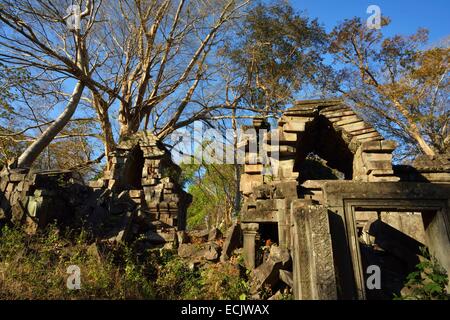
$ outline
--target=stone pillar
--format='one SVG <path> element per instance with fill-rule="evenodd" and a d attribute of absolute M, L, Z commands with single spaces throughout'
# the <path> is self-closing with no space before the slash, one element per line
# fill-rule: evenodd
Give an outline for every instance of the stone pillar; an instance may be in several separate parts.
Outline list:
<path fill-rule="evenodd" d="M 291 205 L 291 220 L 293 224 L 291 231 L 292 245 L 294 293 L 294 297 L 299 300 L 337 300 L 337 290 L 334 266 L 332 244 L 329 226 L 328 216 L 328 212 L 326 208 L 322 206 L 312 204 L 312 202 L 305 200 L 294 200 Z"/>
<path fill-rule="evenodd" d="M 244 172 L 241 176 L 240 187 L 240 191 L 243 193 L 244 199 L 249 197 L 253 193 L 253 189 L 256 187 L 264 184 L 264 177 L 263 173 L 264 169 L 263 153 L 268 150 L 264 150 L 264 142 L 265 137 L 260 130 L 266 130 L 270 129 L 270 126 L 266 120 L 261 118 L 255 118 L 253 121 L 253 126 L 249 127 L 244 127 L 245 133 L 238 145 L 238 148 L 245 153 L 244 162 Z"/>
<path fill-rule="evenodd" d="M 256 236 L 258 232 L 259 227 L 259 223 L 241 223 L 241 227 L 243 232 L 243 248 L 244 252 L 243 253 L 246 267 L 249 269 L 255 269 L 256 245 Z"/>
<path fill-rule="evenodd" d="M 277 199 L 276 202 L 277 214 L 278 226 L 278 230 L 279 246 L 283 248 L 290 248 L 290 226 L 289 221 L 290 219 L 289 212 L 287 209 L 287 205 L 289 201 L 285 199 Z"/>

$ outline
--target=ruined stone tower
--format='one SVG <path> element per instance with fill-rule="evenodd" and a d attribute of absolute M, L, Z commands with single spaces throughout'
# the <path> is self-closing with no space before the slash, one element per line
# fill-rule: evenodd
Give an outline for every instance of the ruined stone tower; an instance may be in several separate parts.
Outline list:
<path fill-rule="evenodd" d="M 393 141 L 385 140 L 381 134 L 340 100 L 313 100 L 299 102 L 285 112 L 274 129 L 265 136 L 265 144 L 269 144 L 270 138 L 276 131 L 279 137 L 279 159 L 275 159 L 277 170 L 273 176 L 263 176 L 264 163 L 246 163 L 241 181 L 241 190 L 244 196 L 241 218 L 241 223 L 244 236 L 244 252 L 248 268 L 258 268 L 257 250 L 268 238 L 289 252 L 292 258 L 293 286 L 295 299 L 366 299 L 380 293 L 369 292 L 365 284 L 367 265 L 380 263 L 380 253 L 391 263 L 383 268 L 404 274 L 412 269 L 420 246 L 425 244 L 449 272 L 450 266 L 450 166 L 449 157 L 422 160 L 417 166 L 392 166 L 392 153 L 396 146 Z M 309 173 L 305 164 L 311 153 L 324 160 L 318 164 L 330 172 L 336 170 L 341 174 L 340 179 L 316 175 L 318 170 Z M 262 126 L 260 118 L 254 122 L 255 130 Z M 246 159 L 252 159 L 251 155 L 247 146 Z M 392 285 L 397 285 L 394 278 L 389 280 Z M 388 288 L 393 292 L 397 288 Z"/>

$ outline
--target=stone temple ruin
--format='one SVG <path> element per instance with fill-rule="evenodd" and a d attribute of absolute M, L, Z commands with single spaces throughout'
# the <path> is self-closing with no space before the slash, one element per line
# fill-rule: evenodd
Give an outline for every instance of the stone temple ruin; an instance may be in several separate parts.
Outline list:
<path fill-rule="evenodd" d="M 249 147 L 251 140 L 244 140 L 247 160 L 241 180 L 243 203 L 239 222 L 229 229 L 221 249 L 212 240 L 201 246 L 203 252 L 197 253 L 199 244 L 188 244 L 185 239 L 186 211 L 191 199 L 179 184 L 180 168 L 173 163 L 164 145 L 149 132 L 140 132 L 119 143 L 116 150 L 110 154 L 103 174 L 98 180 L 85 184 L 78 173 L 67 171 L 32 172 L 16 168 L 13 162 L 0 172 L 0 224 L 7 222 L 24 225 L 27 232 L 32 233 L 55 220 L 66 225 L 82 222 L 83 226 L 91 229 L 103 241 L 128 241 L 138 237 L 151 247 L 177 247 L 181 257 L 197 255 L 209 261 L 217 261 L 221 250 L 221 261 L 228 260 L 236 248 L 242 247 L 246 265 L 253 270 L 256 286 L 273 285 L 282 281 L 292 288 L 296 299 L 389 299 L 402 288 L 405 277 L 417 263 L 419 248 L 425 244 L 446 269 L 450 272 L 450 157 L 444 155 L 433 158 L 421 157 L 410 165 L 392 165 L 392 153 L 397 145 L 389 141 L 339 100 L 299 101 L 295 106 L 285 111 L 276 128 L 268 132 L 263 142 L 269 145 L 269 138 L 276 132 L 279 138 L 277 175 L 263 175 L 264 166 L 256 151 Z M 367 267 L 375 264 L 381 268 L 382 290 L 370 290 L 366 287 Z M 253 119 L 253 129 L 271 129 L 263 119 Z M 259 249 L 273 243 L 268 257 Z M 202 237 L 215 240 L 218 235 L 205 233 Z M 257 163 L 248 162 L 256 156 Z"/>
<path fill-rule="evenodd" d="M 187 207 L 191 201 L 191 196 L 184 191 L 178 183 L 180 172 L 180 168 L 171 161 L 170 155 L 164 147 L 150 132 L 140 132 L 119 143 L 115 151 L 109 155 L 108 164 L 101 178 L 86 185 L 77 173 L 68 171 L 53 171 L 35 172 L 14 168 L 14 163 L 0 172 L 0 186 L 2 193 L 0 208 L 0 220 L 25 225 L 27 231 L 33 233 L 38 229 L 55 220 L 69 226 L 75 221 L 85 220 L 85 227 L 92 229 L 101 238 L 113 241 L 125 241 L 137 235 L 144 235 L 151 245 L 174 245 L 177 240 L 177 231 L 185 229 Z"/>
<path fill-rule="evenodd" d="M 148 222 L 159 235 L 163 235 L 164 240 L 175 241 L 177 231 L 186 229 L 186 210 L 191 201 L 191 196 L 184 191 L 178 183 L 182 169 L 172 162 L 170 155 L 161 143 L 151 134 L 144 132 L 140 132 L 121 142 L 110 156 L 109 161 L 110 165 L 109 170 L 105 170 L 103 177 L 89 185 L 94 188 L 107 188 L 117 193 L 127 193 L 137 206 L 137 218 Z"/>
<path fill-rule="evenodd" d="M 287 110 L 278 122 L 279 148 L 278 174 L 272 177 L 263 175 L 264 163 L 245 164 L 245 173 L 241 179 L 241 188 L 244 198 L 241 219 L 244 251 L 247 267 L 255 268 L 255 273 L 265 282 L 274 271 L 274 262 L 270 265 L 260 259 L 257 249 L 269 240 L 278 243 L 279 248 L 289 251 L 292 258 L 292 266 L 279 271 L 285 275 L 292 272 L 292 287 L 296 299 L 373 299 L 392 298 L 392 293 L 401 289 L 406 275 L 415 269 L 420 246 L 426 245 L 449 273 L 450 269 L 450 157 L 419 158 L 416 166 L 392 166 L 392 153 L 396 147 L 394 142 L 386 140 L 371 126 L 365 122 L 339 100 L 316 100 L 298 102 L 295 106 Z M 382 269 L 381 280 L 383 289 L 371 291 L 366 288 L 367 267 L 371 265 L 377 265 Z M 260 118 L 254 121 L 255 130 L 269 127 Z M 318 156 L 326 162 L 311 161 L 310 154 Z M 259 155 L 250 154 L 247 146 L 246 160 Z M 272 131 L 265 135 L 268 143 Z M 338 177 L 332 173 L 338 170 Z"/>

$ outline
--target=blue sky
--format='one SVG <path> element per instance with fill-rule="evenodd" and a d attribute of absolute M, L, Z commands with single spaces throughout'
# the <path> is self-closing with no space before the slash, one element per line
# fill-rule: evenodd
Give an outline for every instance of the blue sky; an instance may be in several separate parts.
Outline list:
<path fill-rule="evenodd" d="M 385 35 L 401 34 L 405 35 L 414 33 L 420 26 L 430 30 L 430 42 L 433 43 L 440 41 L 450 34 L 450 0 L 374 0 L 370 1 L 364 0 L 290 0 L 290 3 L 298 10 L 304 10 L 311 17 L 317 17 L 321 23 L 325 26 L 328 32 L 337 24 L 347 18 L 351 18 L 355 16 L 366 18 L 370 16 L 366 12 L 368 5 L 377 5 L 381 8 L 382 14 L 391 18 L 392 22 L 384 31 Z"/>

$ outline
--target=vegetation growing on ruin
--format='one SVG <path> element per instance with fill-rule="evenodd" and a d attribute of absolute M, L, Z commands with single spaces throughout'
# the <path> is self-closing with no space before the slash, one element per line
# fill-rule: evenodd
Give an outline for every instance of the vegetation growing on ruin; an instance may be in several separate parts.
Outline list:
<path fill-rule="evenodd" d="M 198 268 L 191 268 L 189 263 L 178 257 L 173 250 L 153 249 L 140 252 L 136 246 L 94 244 L 85 232 L 77 234 L 63 234 L 53 225 L 42 232 L 33 236 L 28 236 L 20 229 L 5 227 L 1 230 L 0 241 L 0 299 L 244 299 L 248 297 L 249 285 L 238 264 L 230 262 L 217 264 L 206 264 Z M 66 282 L 69 276 L 66 272 L 69 265 L 78 265 L 81 271 L 81 290 L 67 290 Z"/>
<path fill-rule="evenodd" d="M 436 258 L 429 253 L 427 249 L 424 246 L 421 250 L 422 257 L 421 258 L 421 262 L 416 266 L 416 270 L 408 275 L 406 284 L 401 296 L 396 297 L 396 299 L 407 300 L 449 300 L 449 296 L 446 288 L 449 283 L 448 275 L 446 271 Z"/>
<path fill-rule="evenodd" d="M 178 182 L 194 197 L 187 214 L 187 230 L 219 228 L 223 233 L 239 215 L 242 204 L 240 183 L 242 168 L 234 154 L 234 164 L 198 164 L 182 166 L 183 173 L 151 157 L 154 149 L 141 146 L 119 157 L 120 141 L 133 143 L 131 137 L 142 129 L 151 132 L 168 153 L 179 143 L 170 136 L 183 130 L 193 134 L 198 123 L 215 129 L 224 137 L 229 128 L 234 132 L 226 142 L 238 146 L 238 129 L 256 118 L 277 122 L 285 110 L 304 97 L 339 98 L 353 110 L 337 113 L 335 126 L 326 118 L 318 124 L 300 121 L 296 124 L 314 132 L 310 138 L 286 130 L 282 141 L 291 141 L 282 155 L 285 160 L 309 143 L 320 152 L 321 141 L 329 143 L 326 129 L 339 134 L 349 157 L 333 151 L 346 170 L 338 171 L 331 161 L 313 153 L 287 160 L 281 172 L 292 173 L 291 161 L 295 161 L 292 181 L 352 178 L 353 168 L 359 168 L 385 182 L 395 175 L 413 181 L 412 167 L 391 168 L 391 151 L 397 160 L 413 160 L 425 155 L 439 163 L 441 158 L 447 162 L 450 149 L 449 66 L 450 50 L 448 44 L 429 43 L 429 30 L 421 29 L 410 35 L 385 32 L 391 20 L 383 15 L 381 28 L 369 29 L 363 18 L 350 17 L 329 29 L 318 19 L 296 10 L 288 1 L 240 0 L 199 1 L 140 0 L 78 1 L 80 26 L 68 26 L 68 8 L 74 1 L 1 0 L 0 9 L 0 166 L 2 170 L 17 169 L 24 177 L 30 169 L 37 171 L 61 169 L 76 173 L 83 188 L 67 197 L 77 209 L 85 204 L 74 217 L 90 215 L 89 225 L 114 228 L 114 237 L 106 233 L 100 242 L 71 223 L 71 230 L 61 231 L 53 225 L 32 235 L 8 226 L 0 230 L 0 299 L 252 299 L 248 275 L 240 257 L 217 263 L 224 238 L 206 236 L 208 245 L 217 245 L 212 258 L 194 262 L 180 258 L 175 250 L 153 248 L 180 242 L 177 232 L 185 227 L 186 197 L 179 197 Z M 1 191 L 0 224 L 21 223 L 28 219 L 46 224 L 55 217 L 40 219 L 35 213 L 49 212 L 58 204 L 70 201 L 58 193 L 46 204 L 41 196 L 45 188 L 34 190 L 31 183 L 8 173 Z M 406 294 L 401 299 L 447 299 L 448 276 L 434 257 L 427 257 L 408 278 Z M 374 135 L 395 140 L 398 149 L 377 143 L 377 151 L 367 153 L 371 166 L 351 166 L 358 143 L 380 141 L 370 138 Z M 81 267 L 82 290 L 66 289 L 67 269 L 71 264 Z M 263 286 L 258 297 L 290 299 L 292 294 Z M 56 182 L 59 188 L 71 187 L 73 182 L 63 176 Z M 104 179 L 87 191 L 87 182 L 91 177 Z M 279 196 L 262 195 L 281 209 Z M 250 189 L 273 178 L 266 176 L 261 180 L 248 183 Z M 132 241 L 130 235 L 147 237 L 147 242 Z M 322 190 L 307 196 L 314 202 L 322 195 Z M 264 250 L 257 250 L 258 265 L 263 262 Z M 113 168 L 126 168 L 124 175 L 115 175 Z M 302 186 L 293 186 L 293 196 L 298 195 Z M 33 215 L 21 215 L 30 208 L 35 208 Z"/>

